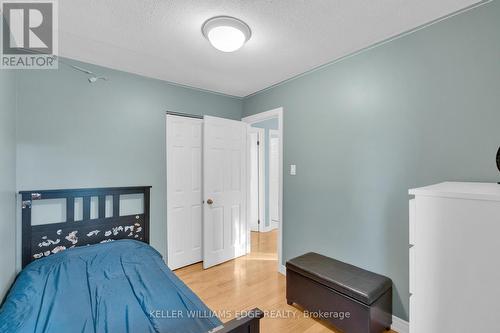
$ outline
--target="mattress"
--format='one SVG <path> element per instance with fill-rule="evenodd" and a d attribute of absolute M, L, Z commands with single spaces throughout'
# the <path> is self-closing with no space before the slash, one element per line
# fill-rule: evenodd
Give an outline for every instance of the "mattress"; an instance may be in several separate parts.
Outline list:
<path fill-rule="evenodd" d="M 33 262 L 22 271 L 17 278 L 0 310 L 0 332 L 38 333 L 39 332 L 63 333 L 74 332 L 114 332 L 202 333 L 222 325 L 214 313 L 181 281 L 174 275 L 164 263 L 160 254 L 147 244 L 132 240 L 119 240 L 106 243 L 70 249 Z"/>

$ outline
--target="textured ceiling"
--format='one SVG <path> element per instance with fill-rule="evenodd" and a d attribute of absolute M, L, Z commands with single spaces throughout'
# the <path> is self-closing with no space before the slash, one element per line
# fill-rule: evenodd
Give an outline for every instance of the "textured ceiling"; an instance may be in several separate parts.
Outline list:
<path fill-rule="evenodd" d="M 449 14 L 478 2 L 476 0 L 244 0 L 67 0 L 59 1 L 60 23 L 60 55 L 67 57 L 180 84 L 241 97 L 248 95 L 356 51 Z M 243 20 L 252 28 L 252 37 L 243 48 L 233 53 L 223 53 L 216 50 L 201 35 L 201 25 L 206 19 L 218 15 L 231 15 Z"/>

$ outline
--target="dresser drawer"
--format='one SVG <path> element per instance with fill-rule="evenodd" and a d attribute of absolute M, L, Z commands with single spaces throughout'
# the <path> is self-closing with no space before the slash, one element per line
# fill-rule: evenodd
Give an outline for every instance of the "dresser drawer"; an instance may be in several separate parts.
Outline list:
<path fill-rule="evenodd" d="M 416 262 L 417 248 L 416 246 L 412 246 L 409 250 L 409 290 L 410 294 L 414 294 L 416 290 Z"/>
<path fill-rule="evenodd" d="M 419 333 L 417 330 L 417 326 L 416 307 L 416 298 L 415 294 L 410 296 L 409 305 L 409 332 L 412 333 Z"/>

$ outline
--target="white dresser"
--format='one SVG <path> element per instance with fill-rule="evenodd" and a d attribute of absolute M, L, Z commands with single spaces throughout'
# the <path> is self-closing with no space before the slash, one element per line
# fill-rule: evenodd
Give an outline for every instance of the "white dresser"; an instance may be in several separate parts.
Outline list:
<path fill-rule="evenodd" d="M 421 333 L 500 332 L 500 185 L 493 183 L 468 183 L 446 182 L 435 185 L 410 190 L 408 194 L 416 196 L 410 203 L 410 333 Z"/>

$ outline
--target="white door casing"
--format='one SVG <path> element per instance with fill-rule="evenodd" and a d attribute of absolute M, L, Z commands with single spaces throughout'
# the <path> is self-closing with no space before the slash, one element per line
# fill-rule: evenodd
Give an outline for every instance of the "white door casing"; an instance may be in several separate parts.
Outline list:
<path fill-rule="evenodd" d="M 195 263 L 202 260 L 202 140 L 202 120 L 170 115 L 166 115 L 167 136 L 167 217 L 168 265 L 172 270 Z"/>
<path fill-rule="evenodd" d="M 204 120 L 203 159 L 203 178 L 204 198 L 205 202 L 203 212 L 203 265 L 205 269 L 246 254 L 247 246 L 248 227 L 246 221 L 246 169 L 247 157 L 246 153 L 247 143 L 247 125 L 239 121 L 206 116 Z"/>
<path fill-rule="evenodd" d="M 278 228 L 280 219 L 279 212 L 279 188 L 280 184 L 279 171 L 279 151 L 280 145 L 279 130 L 270 130 L 269 133 L 269 218 L 270 228 L 273 229 Z"/>

